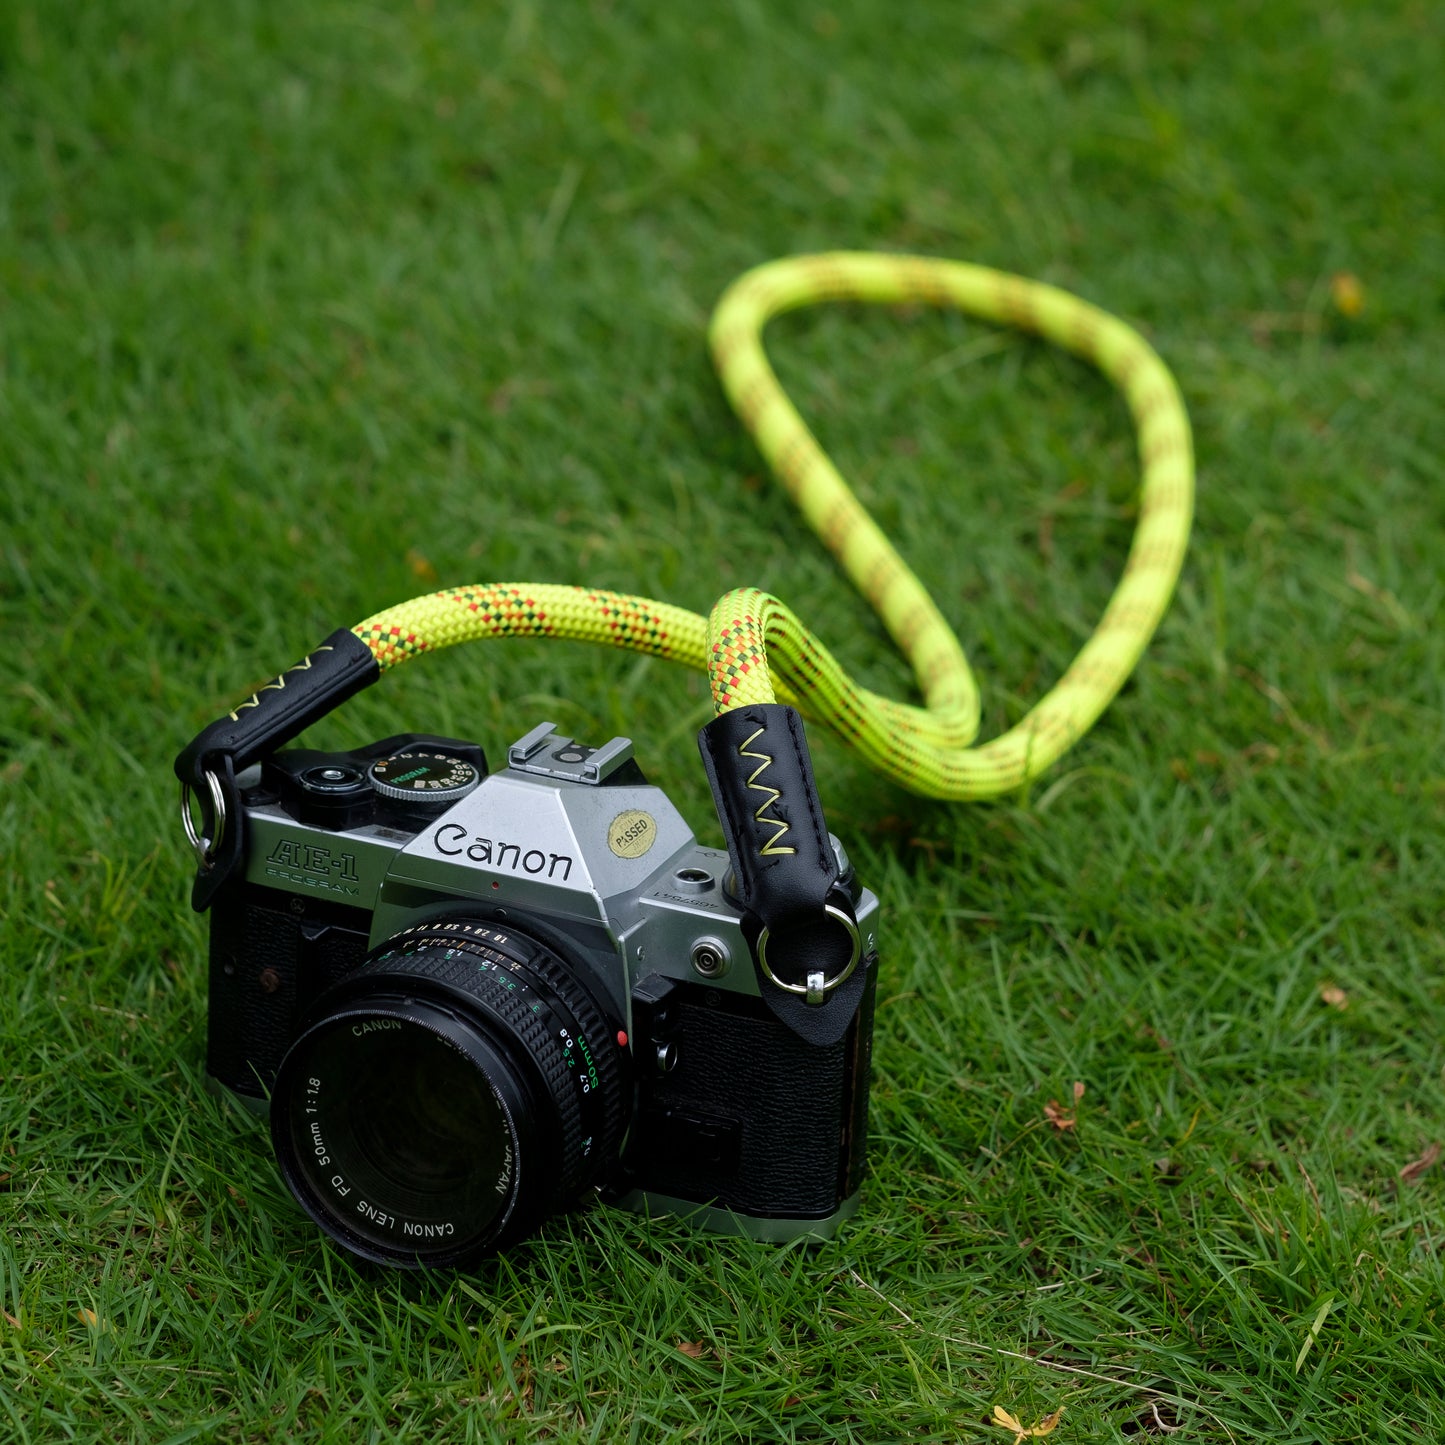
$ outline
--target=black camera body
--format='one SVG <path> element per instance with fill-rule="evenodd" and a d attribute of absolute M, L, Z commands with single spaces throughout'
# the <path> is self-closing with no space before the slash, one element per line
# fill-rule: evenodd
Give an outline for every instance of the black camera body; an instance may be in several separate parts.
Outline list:
<path fill-rule="evenodd" d="M 802 962 L 787 981 L 785 929 L 769 930 L 741 897 L 739 855 L 701 846 L 665 793 L 647 783 L 623 737 L 591 749 L 541 724 L 509 748 L 505 768 L 489 773 L 481 747 L 463 740 L 408 733 L 351 752 L 277 751 L 233 775 L 236 865 L 205 887 L 211 915 L 208 1072 L 219 1085 L 269 1113 L 279 1164 L 297 1200 L 331 1236 L 363 1256 L 393 1265 L 458 1265 L 504 1246 L 592 1191 L 628 1209 L 686 1215 L 704 1226 L 773 1240 L 827 1234 L 852 1210 L 864 1170 L 878 900 L 858 885 L 839 843 L 824 831 L 829 914 L 839 922 L 851 995 L 819 1030 L 820 1002 L 846 975 L 837 962 Z M 738 793 L 764 831 L 756 862 L 798 851 L 779 845 L 778 790 L 760 786 L 751 761 Z"/>

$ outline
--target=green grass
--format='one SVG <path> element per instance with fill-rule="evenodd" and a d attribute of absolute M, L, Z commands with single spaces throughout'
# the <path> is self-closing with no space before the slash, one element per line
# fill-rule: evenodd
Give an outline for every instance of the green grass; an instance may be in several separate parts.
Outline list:
<path fill-rule="evenodd" d="M 1430 6 L 1037 3 L 670 6 L 409 3 L 23 5 L 0 8 L 0 592 L 7 648 L 0 716 L 0 1431 L 4 1441 L 999 1440 L 995 1403 L 1029 1423 L 1065 1405 L 1055 1440 L 1385 1441 L 1445 1439 L 1445 1166 L 1402 1181 L 1400 1170 L 1445 1135 L 1445 719 L 1445 466 L 1442 32 Z M 1202 469 L 1196 538 L 1177 600 L 1136 678 L 1089 738 L 1025 797 L 947 808 L 884 787 L 831 740 L 814 738 L 829 817 L 888 911 L 873 1098 L 873 1172 L 858 1219 L 819 1249 L 756 1246 L 599 1209 L 549 1222 L 535 1239 L 466 1277 L 422 1279 L 356 1268 L 298 1215 L 253 1124 L 202 1091 L 205 921 L 190 914 L 169 760 L 202 723 L 334 629 L 443 580 L 584 580 L 705 608 L 728 585 L 776 589 L 872 684 L 903 692 L 905 671 L 777 492 L 721 399 L 702 346 L 708 308 L 734 274 L 776 254 L 840 245 L 916 250 L 994 264 L 1064 284 L 1143 327 L 1182 381 Z M 956 624 L 984 679 L 988 728 L 1013 720 L 1064 666 L 1098 615 L 1129 540 L 1135 463 L 1123 406 L 1087 368 L 953 317 L 836 311 L 789 317 L 769 334 L 783 380 Z M 708 712 L 702 679 L 621 654 L 529 645 L 454 653 L 404 670 L 311 735 L 338 744 L 409 727 L 474 734 L 494 750 L 545 715 L 585 737 L 624 731 L 702 834 L 716 836 L 692 735 Z M 1364 311 L 1341 315 L 1329 279 L 1348 270 L 1364 284 Z M 1072 1130 L 1045 1117 L 1085 1084 Z"/>

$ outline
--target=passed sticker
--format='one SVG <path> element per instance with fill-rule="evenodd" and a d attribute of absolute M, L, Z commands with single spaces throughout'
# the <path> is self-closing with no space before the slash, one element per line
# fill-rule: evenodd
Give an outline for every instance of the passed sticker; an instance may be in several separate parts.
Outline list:
<path fill-rule="evenodd" d="M 627 810 L 616 816 L 609 825 L 607 832 L 609 846 L 612 852 L 619 857 L 631 859 L 640 857 L 649 851 L 657 837 L 657 826 L 653 817 L 643 810 Z"/>

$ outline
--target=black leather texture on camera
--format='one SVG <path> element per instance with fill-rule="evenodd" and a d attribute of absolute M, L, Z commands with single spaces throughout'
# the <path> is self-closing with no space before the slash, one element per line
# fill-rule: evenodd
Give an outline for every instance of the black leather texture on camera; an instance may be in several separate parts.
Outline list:
<path fill-rule="evenodd" d="M 755 997 L 651 976 L 633 993 L 633 1025 L 639 1023 L 639 996 L 652 993 L 651 1018 L 634 1036 L 676 1047 L 676 1065 L 665 1072 L 641 1069 L 637 1110 L 626 1157 L 628 1186 L 714 1205 L 756 1218 L 826 1219 L 858 1188 L 866 1168 L 867 1110 L 876 968 L 859 963 L 866 987 L 864 998 L 842 1040 L 816 1047 L 798 1036 Z"/>
<path fill-rule="evenodd" d="M 349 629 L 339 629 L 301 661 L 258 690 L 252 697 L 199 733 L 175 760 L 176 776 L 195 791 L 203 806 L 209 808 L 210 792 L 204 775 L 209 771 L 220 783 L 227 813 L 226 827 L 220 851 L 211 866 L 198 874 L 191 902 L 200 912 L 241 859 L 243 843 L 241 805 L 235 774 L 291 739 L 343 701 L 377 680 L 381 670 L 368 646 Z"/>
<path fill-rule="evenodd" d="M 756 704 L 724 712 L 699 731 L 699 744 L 736 878 L 736 897 L 754 920 L 750 935 L 761 995 L 776 1017 L 809 1043 L 828 1046 L 843 1037 L 863 995 L 866 971 L 860 964 L 843 984 L 829 990 L 816 1005 L 770 981 L 758 960 L 757 939 L 767 930 L 767 964 L 777 979 L 802 987 L 810 974 L 820 972 L 830 981 L 846 969 L 854 946 L 853 936 L 824 909 L 829 903 L 853 919 L 852 902 L 839 884 L 838 866 L 819 799 L 800 715 L 783 704 Z"/>

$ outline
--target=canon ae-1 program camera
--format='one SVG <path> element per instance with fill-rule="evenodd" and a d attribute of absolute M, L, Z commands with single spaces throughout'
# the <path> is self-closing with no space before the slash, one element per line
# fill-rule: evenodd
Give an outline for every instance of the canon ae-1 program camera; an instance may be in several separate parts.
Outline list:
<path fill-rule="evenodd" d="M 812 909 L 763 920 L 744 897 L 768 851 L 792 861 L 807 844 L 784 789 L 758 786 L 771 767 L 786 782 L 778 730 L 802 744 L 791 709 L 761 708 L 703 744 L 721 813 L 748 813 L 760 857 L 702 847 L 664 792 L 646 782 L 627 738 L 588 748 L 541 723 L 508 748 L 505 768 L 489 773 L 480 746 L 424 734 L 393 737 L 353 752 L 272 751 L 246 766 L 245 749 L 204 752 L 202 736 L 177 766 L 210 793 L 203 837 L 186 817 L 202 860 L 194 901 L 211 909 L 208 1072 L 219 1084 L 268 1111 L 277 1161 L 297 1201 L 330 1236 L 365 1258 L 398 1265 L 456 1266 L 510 1243 L 592 1191 L 633 1210 L 686 1214 L 702 1225 L 773 1240 L 828 1232 L 853 1206 L 864 1167 L 878 900 L 858 885 L 840 845 L 813 820 L 812 887 L 824 913 L 821 945 Z M 738 751 L 735 785 L 718 781 L 717 758 Z"/>

